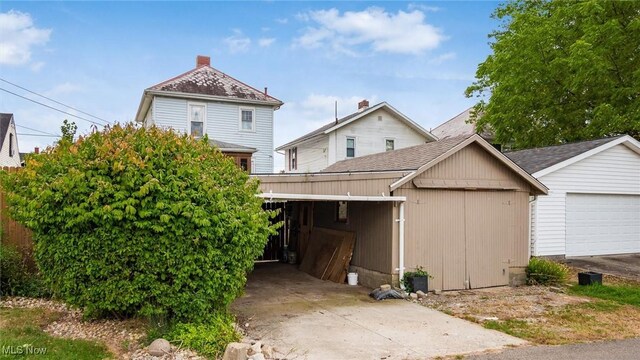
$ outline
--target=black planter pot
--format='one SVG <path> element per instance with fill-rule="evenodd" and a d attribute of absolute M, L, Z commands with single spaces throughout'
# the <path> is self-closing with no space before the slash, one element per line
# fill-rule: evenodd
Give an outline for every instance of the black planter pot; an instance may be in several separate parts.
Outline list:
<path fill-rule="evenodd" d="M 426 276 L 415 276 L 410 278 L 409 277 L 411 285 L 413 289 L 413 292 L 418 292 L 416 291 L 420 290 L 426 293 L 428 290 L 428 277 Z"/>
<path fill-rule="evenodd" d="M 582 272 L 578 273 L 578 275 L 579 285 L 583 285 L 602 284 L 602 275 L 603 274 L 595 272 L 590 271 L 586 272 Z"/>

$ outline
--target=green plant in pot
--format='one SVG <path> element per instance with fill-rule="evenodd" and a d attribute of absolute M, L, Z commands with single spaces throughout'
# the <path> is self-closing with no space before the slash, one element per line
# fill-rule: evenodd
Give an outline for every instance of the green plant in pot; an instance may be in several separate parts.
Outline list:
<path fill-rule="evenodd" d="M 428 279 L 433 277 L 421 266 L 417 266 L 414 271 L 405 272 L 402 279 L 402 283 L 406 291 L 410 293 L 412 292 L 416 292 L 420 290 L 424 292 L 428 292 Z"/>

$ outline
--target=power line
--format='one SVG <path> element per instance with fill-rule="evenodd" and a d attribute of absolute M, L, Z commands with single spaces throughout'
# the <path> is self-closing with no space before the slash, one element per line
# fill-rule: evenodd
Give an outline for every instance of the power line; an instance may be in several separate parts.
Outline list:
<path fill-rule="evenodd" d="M 79 119 L 85 121 L 89 122 L 93 124 L 101 126 L 106 126 L 103 124 L 101 124 L 91 120 L 70 113 L 51 106 L 40 102 L 12 92 L 3 88 L 0 88 L 0 90 L 4 91 L 8 93 L 24 99 L 35 103 L 51 109 L 65 114 Z"/>
<path fill-rule="evenodd" d="M 36 129 L 28 127 L 22 125 L 18 125 L 16 124 L 17 127 L 23 128 L 29 130 L 39 132 L 47 135 L 56 136 L 60 136 L 52 133 L 51 133 Z"/>
<path fill-rule="evenodd" d="M 63 136 L 59 135 L 55 135 L 37 134 L 21 133 L 17 133 L 17 135 L 24 136 L 29 136 L 46 137 L 52 137 L 59 138 Z"/>
<path fill-rule="evenodd" d="M 46 99 L 55 103 L 66 107 L 79 112 L 80 113 L 102 121 L 106 123 L 112 123 L 112 122 L 96 116 L 78 109 L 65 104 L 48 97 L 40 94 L 21 86 L 2 78 L 0 78 L 0 81 L 2 81 L 9 84 L 28 92 Z"/>

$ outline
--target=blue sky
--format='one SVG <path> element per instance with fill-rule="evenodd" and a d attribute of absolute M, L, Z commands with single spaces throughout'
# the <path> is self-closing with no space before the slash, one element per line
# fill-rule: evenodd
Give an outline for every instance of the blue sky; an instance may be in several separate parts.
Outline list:
<path fill-rule="evenodd" d="M 498 2 L 185 2 L 4 2 L 0 4 L 0 78 L 4 79 L 101 118 L 122 122 L 133 120 L 143 89 L 194 68 L 196 55 L 210 55 L 212 66 L 259 89 L 268 86 L 270 94 L 286 103 L 275 113 L 274 142 L 277 146 L 331 121 L 337 99 L 340 116 L 355 112 L 358 100 L 367 99 L 373 104 L 384 100 L 429 130 L 474 104 L 474 100 L 463 97 L 465 88 L 472 83 L 477 66 L 490 52 L 487 35 L 498 26 L 490 17 Z M 16 124 L 58 134 L 63 120 L 68 117 L 79 125 L 79 133 L 88 133 L 90 124 L 0 91 L 0 112 L 15 113 Z M 24 152 L 53 143 L 54 138 L 19 136 L 20 151 Z M 85 117 L 75 111 L 42 99 L 1 81 L 0 87 Z M 276 155 L 276 169 L 282 166 L 283 158 Z M 34 133 L 29 130 L 19 128 L 19 133 Z"/>

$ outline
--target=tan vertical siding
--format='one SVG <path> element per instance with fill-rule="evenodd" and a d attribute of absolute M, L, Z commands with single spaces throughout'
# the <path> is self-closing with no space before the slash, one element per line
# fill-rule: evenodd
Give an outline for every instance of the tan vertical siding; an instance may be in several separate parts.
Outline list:
<path fill-rule="evenodd" d="M 257 177 L 261 180 L 260 187 L 263 192 L 298 194 L 331 195 L 353 195 L 372 196 L 389 195 L 389 184 L 400 177 L 381 177 L 371 174 L 369 178 L 363 177 L 352 179 L 356 176 L 343 175 L 332 178 L 325 176 L 311 177 L 307 178 L 302 176 L 290 177 Z"/>
<path fill-rule="evenodd" d="M 351 264 L 360 267 L 384 273 L 391 274 L 392 260 L 392 252 L 393 204 L 386 202 L 348 202 L 348 219 L 346 223 L 336 221 L 336 202 L 316 202 L 314 206 L 314 226 L 339 230 L 356 231 L 356 241 Z"/>

